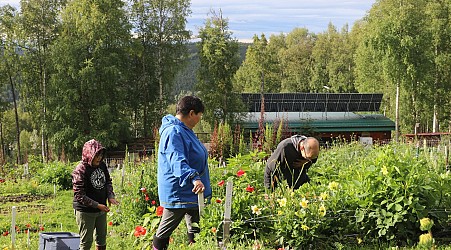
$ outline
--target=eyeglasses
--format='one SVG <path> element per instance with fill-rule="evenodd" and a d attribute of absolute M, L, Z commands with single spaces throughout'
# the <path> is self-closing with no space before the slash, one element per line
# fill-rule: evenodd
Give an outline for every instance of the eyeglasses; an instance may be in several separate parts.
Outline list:
<path fill-rule="evenodd" d="M 304 158 L 305 159 L 309 162 L 311 163 L 315 163 L 318 157 L 312 158 L 306 158 L 308 157 Z"/>

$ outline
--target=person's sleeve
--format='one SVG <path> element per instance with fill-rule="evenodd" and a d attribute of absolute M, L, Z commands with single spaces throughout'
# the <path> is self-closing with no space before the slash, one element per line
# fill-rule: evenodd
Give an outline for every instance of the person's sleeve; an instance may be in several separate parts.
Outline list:
<path fill-rule="evenodd" d="M 279 165 L 282 154 L 282 147 L 278 146 L 274 152 L 272 154 L 268 160 L 266 164 L 264 176 L 264 186 L 267 188 L 271 188 L 273 180 L 273 175 L 275 174 L 276 168 Z"/>
<path fill-rule="evenodd" d="M 185 152 L 185 142 L 179 132 L 174 132 L 169 135 L 166 148 L 164 153 L 166 154 L 169 162 L 171 171 L 175 177 L 179 178 L 179 185 L 182 187 L 189 184 L 192 184 L 195 180 L 199 180 L 200 178 L 199 174 L 196 169 L 192 168 L 188 163 L 188 157 L 187 152 Z"/>
<path fill-rule="evenodd" d="M 113 199 L 115 198 L 115 194 L 113 190 L 112 180 L 107 168 L 105 164 L 104 166 L 106 167 L 104 169 L 106 180 L 107 198 L 109 199 Z"/>
<path fill-rule="evenodd" d="M 73 172 L 72 177 L 74 196 L 75 200 L 81 204 L 85 205 L 85 206 L 89 207 L 98 208 L 97 207 L 99 203 L 93 200 L 86 195 L 85 184 L 84 178 L 85 172 L 83 168 L 78 166 Z"/>

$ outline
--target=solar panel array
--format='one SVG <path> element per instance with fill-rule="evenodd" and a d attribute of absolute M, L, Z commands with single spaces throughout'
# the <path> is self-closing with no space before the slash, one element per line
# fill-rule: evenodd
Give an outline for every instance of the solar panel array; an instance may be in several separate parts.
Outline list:
<path fill-rule="evenodd" d="M 383 94 L 375 93 L 368 94 L 352 93 L 264 93 L 265 112 L 346 112 L 379 111 Z M 260 112 L 261 106 L 261 94 L 243 93 L 245 94 L 241 94 L 243 102 L 248 105 L 249 112 Z"/>

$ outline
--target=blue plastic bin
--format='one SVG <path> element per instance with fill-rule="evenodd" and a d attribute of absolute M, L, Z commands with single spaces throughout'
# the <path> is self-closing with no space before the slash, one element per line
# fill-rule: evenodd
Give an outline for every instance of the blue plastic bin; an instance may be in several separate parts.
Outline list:
<path fill-rule="evenodd" d="M 39 250 L 79 250 L 80 239 L 80 235 L 70 232 L 44 232 L 39 234 Z"/>

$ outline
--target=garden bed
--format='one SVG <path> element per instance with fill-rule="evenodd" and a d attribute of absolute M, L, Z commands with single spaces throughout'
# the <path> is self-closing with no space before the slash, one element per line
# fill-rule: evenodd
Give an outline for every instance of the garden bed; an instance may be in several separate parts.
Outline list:
<path fill-rule="evenodd" d="M 221 237 L 225 198 L 225 182 L 233 180 L 232 219 L 230 249 L 302 249 L 306 248 L 347 249 L 368 249 L 396 247 L 416 248 L 419 241 L 419 236 L 425 233 L 420 227 L 420 218 L 430 218 L 434 223 L 431 232 L 435 240 L 435 249 L 449 249 L 451 226 L 451 185 L 450 176 L 443 167 L 445 161 L 439 151 L 418 152 L 407 145 L 390 145 L 382 147 L 366 148 L 354 144 L 334 148 L 321 152 L 319 160 L 309 171 L 311 182 L 294 191 L 282 186 L 273 192 L 263 188 L 264 153 L 254 152 L 229 159 L 226 167 L 219 167 L 215 161 L 210 161 L 211 182 L 213 190 L 212 201 L 206 207 L 200 223 L 202 230 L 197 239 L 196 249 L 211 249 L 216 247 Z M 125 171 L 116 171 L 112 173 L 114 188 L 121 206 L 114 206 L 108 216 L 108 244 L 110 249 L 144 249 L 149 246 L 159 220 L 155 162 L 148 162 L 139 165 L 125 164 Z M 0 204 L 1 215 L 5 216 L 17 199 L 18 215 L 17 224 L 19 228 L 17 246 L 23 247 L 27 244 L 25 231 L 28 227 L 51 232 L 77 232 L 72 206 L 72 190 L 58 191 L 57 195 L 47 194 L 34 196 L 8 193 Z M 182 222 L 172 236 L 170 249 L 191 249 L 186 242 L 185 226 Z M 37 249 L 38 231 L 31 230 L 31 249 Z M 9 230 L 10 216 L 0 222 L 0 233 Z M 10 245 L 9 238 L 0 236 L 0 250 Z M 141 227 L 139 235 L 134 233 L 137 226 Z"/>

